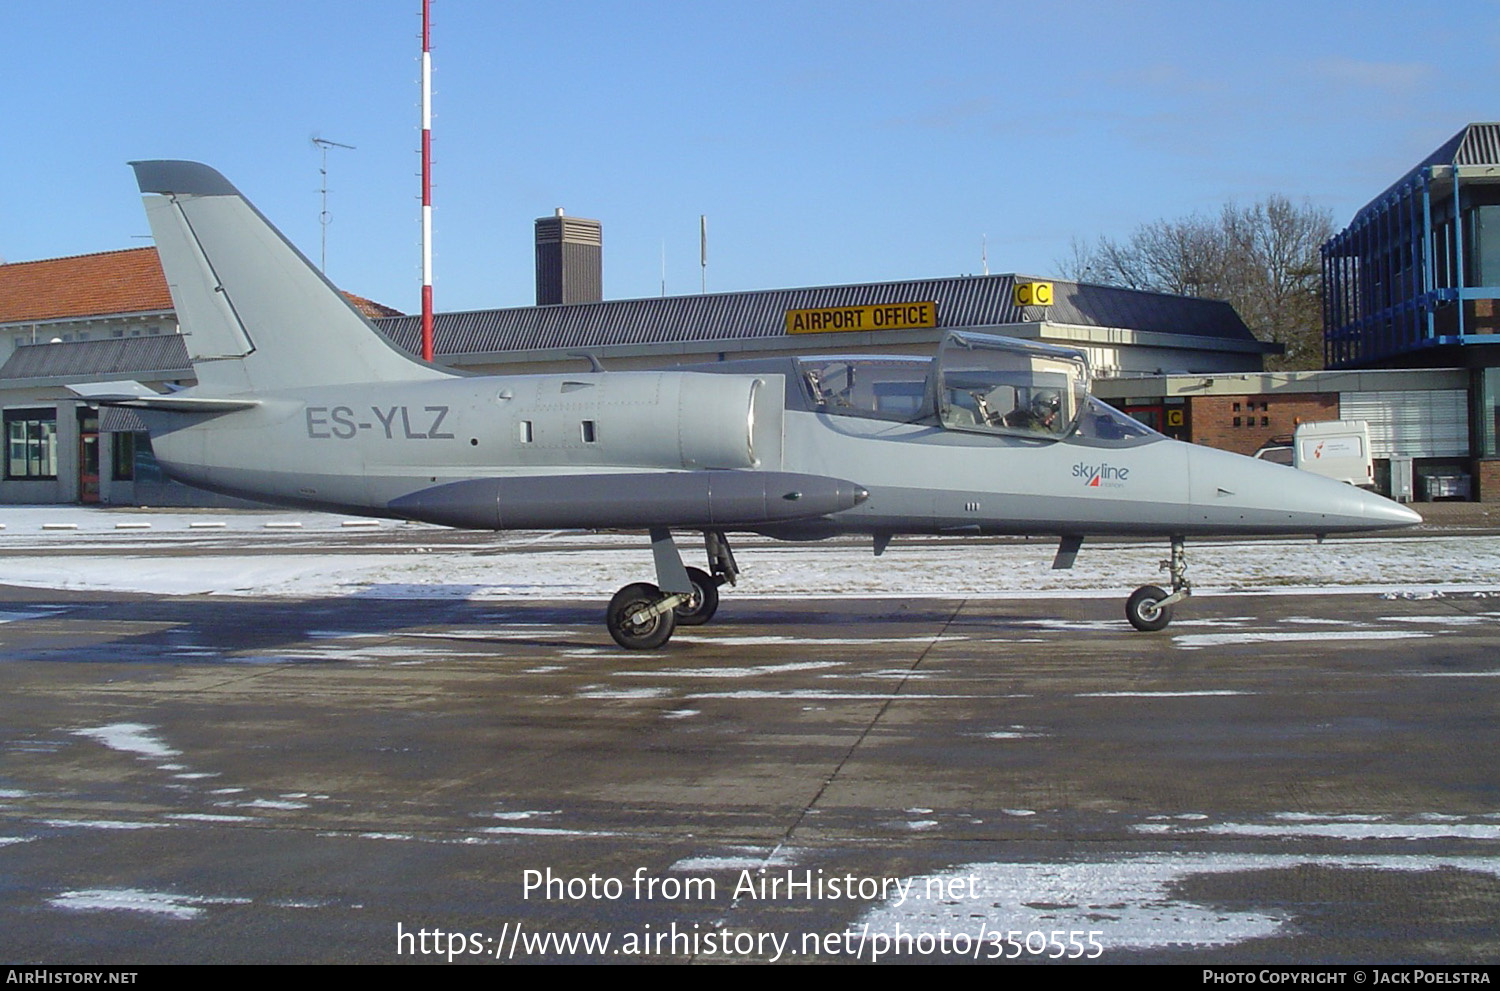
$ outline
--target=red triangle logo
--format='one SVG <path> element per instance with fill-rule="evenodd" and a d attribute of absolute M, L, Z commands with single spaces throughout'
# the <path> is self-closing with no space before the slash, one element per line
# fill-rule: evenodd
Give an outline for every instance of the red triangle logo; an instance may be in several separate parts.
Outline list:
<path fill-rule="evenodd" d="M 1093 476 L 1088 484 L 1088 487 L 1099 487 L 1100 485 L 1102 474 L 1097 474 Z"/>

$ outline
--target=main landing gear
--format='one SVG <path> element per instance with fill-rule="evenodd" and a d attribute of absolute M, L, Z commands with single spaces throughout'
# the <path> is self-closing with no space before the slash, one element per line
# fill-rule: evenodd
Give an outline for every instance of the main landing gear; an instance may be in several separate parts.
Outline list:
<path fill-rule="evenodd" d="M 1170 559 L 1161 563 L 1161 568 L 1170 572 L 1172 589 L 1170 593 L 1155 585 L 1145 585 L 1135 590 L 1127 600 L 1125 608 L 1126 617 L 1135 629 L 1146 632 L 1158 631 L 1165 628 L 1171 621 L 1173 606 L 1191 594 L 1191 586 L 1186 577 L 1185 538 L 1175 535 L 1171 540 Z"/>
<path fill-rule="evenodd" d="M 606 625 L 612 638 L 623 648 L 635 650 L 654 650 L 669 641 L 678 624 L 691 626 L 707 623 L 716 612 L 719 602 L 719 586 L 725 583 L 735 584 L 739 572 L 727 539 L 721 531 L 705 531 L 705 542 L 710 571 L 685 567 L 670 531 L 654 527 L 650 532 L 658 584 L 633 583 L 619 590 L 612 598 L 606 613 Z"/>

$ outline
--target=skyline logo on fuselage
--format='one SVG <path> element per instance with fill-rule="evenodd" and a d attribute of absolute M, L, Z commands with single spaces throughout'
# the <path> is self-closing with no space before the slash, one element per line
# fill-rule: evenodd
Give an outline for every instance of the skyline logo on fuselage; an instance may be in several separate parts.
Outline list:
<path fill-rule="evenodd" d="M 1127 481 L 1131 469 L 1113 466 L 1106 463 L 1091 465 L 1080 462 L 1073 466 L 1073 476 L 1084 480 L 1085 487 L 1096 488 L 1122 488 Z"/>

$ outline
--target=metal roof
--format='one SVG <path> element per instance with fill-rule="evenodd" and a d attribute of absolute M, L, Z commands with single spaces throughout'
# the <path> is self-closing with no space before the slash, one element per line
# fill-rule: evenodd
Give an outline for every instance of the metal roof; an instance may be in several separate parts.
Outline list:
<path fill-rule="evenodd" d="M 434 326 L 435 354 L 450 355 L 720 340 L 730 341 L 784 337 L 786 310 L 935 300 L 940 327 L 980 327 L 1045 320 L 1061 324 L 1109 327 L 1251 342 L 1254 336 L 1228 303 L 1050 279 L 1055 287 L 1052 307 L 1017 307 L 1012 298 L 1016 281 L 1033 281 L 1024 276 L 997 275 L 608 301 L 584 304 L 515 308 L 436 314 Z M 420 317 L 411 316 L 376 321 L 396 345 L 414 353 L 419 350 Z"/>
<path fill-rule="evenodd" d="M 785 337 L 785 311 L 792 309 L 936 301 L 939 327 L 983 327 L 1045 320 L 1051 323 L 1119 328 L 1242 342 L 1256 340 L 1228 303 L 1089 284 L 1012 275 L 998 275 L 627 300 L 435 314 L 435 353 L 447 357 L 545 349 L 584 349 L 620 345 L 646 345 L 721 340 L 728 342 Z M 181 336 L 165 335 L 20 346 L 0 370 L 0 380 L 43 379 L 82 381 L 148 373 L 151 379 L 188 378 L 192 374 Z M 414 354 L 420 351 L 420 316 L 373 320 L 373 324 L 398 346 Z M 1050 307 L 1016 307 L 1012 296 L 1016 281 L 1052 281 L 1055 301 Z"/>
<path fill-rule="evenodd" d="M 1476 122 L 1467 125 L 1357 212 L 1354 223 L 1372 211 L 1381 207 L 1423 171 L 1434 166 L 1500 166 L 1500 122 Z"/>
<path fill-rule="evenodd" d="M 1500 165 L 1500 122 L 1470 123 L 1446 145 L 1437 152 L 1428 164 L 1479 165 Z"/>
<path fill-rule="evenodd" d="M 125 374 L 155 373 L 151 378 L 184 378 L 192 375 L 185 345 L 181 336 L 174 333 L 88 341 L 19 345 L 0 369 L 0 380 L 51 378 L 69 378 L 76 382 L 92 377 L 106 379 Z"/>

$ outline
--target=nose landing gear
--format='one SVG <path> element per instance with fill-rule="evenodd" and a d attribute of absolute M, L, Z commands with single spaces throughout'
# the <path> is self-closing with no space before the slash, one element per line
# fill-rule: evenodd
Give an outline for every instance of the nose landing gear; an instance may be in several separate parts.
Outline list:
<path fill-rule="evenodd" d="M 1186 577 L 1185 538 L 1175 535 L 1171 540 L 1170 559 L 1161 563 L 1161 568 L 1170 572 L 1172 589 L 1170 593 L 1155 585 L 1145 585 L 1135 590 L 1128 599 L 1125 606 L 1126 618 L 1135 629 L 1145 632 L 1154 632 L 1165 628 L 1172 620 L 1172 606 L 1191 595 L 1191 585 Z"/>

